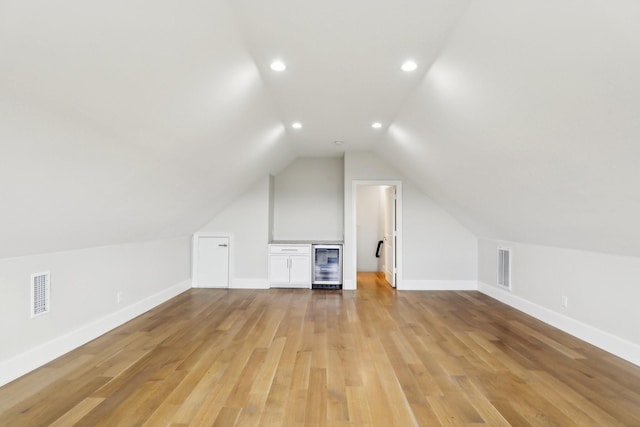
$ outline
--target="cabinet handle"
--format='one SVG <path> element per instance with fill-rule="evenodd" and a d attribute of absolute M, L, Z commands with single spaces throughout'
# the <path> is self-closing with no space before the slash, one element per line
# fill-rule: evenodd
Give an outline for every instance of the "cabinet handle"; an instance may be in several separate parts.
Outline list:
<path fill-rule="evenodd" d="M 228 247 L 228 245 L 226 244 L 220 244 L 217 246 L 222 247 Z"/>

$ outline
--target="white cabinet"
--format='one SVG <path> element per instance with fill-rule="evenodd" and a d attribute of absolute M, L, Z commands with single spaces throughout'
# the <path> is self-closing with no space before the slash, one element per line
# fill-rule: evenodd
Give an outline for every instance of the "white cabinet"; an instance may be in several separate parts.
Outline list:
<path fill-rule="evenodd" d="M 311 249 L 310 245 L 302 244 L 286 244 L 273 244 L 269 246 L 269 282 L 271 287 L 306 288 L 310 288 L 311 284 Z"/>

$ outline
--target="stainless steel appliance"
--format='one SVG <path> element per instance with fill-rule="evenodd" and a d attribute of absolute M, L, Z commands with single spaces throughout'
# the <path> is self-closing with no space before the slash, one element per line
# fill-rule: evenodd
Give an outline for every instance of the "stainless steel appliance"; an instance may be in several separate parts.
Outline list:
<path fill-rule="evenodd" d="M 342 245 L 338 244 L 314 244 L 312 247 L 312 289 L 342 289 Z"/>

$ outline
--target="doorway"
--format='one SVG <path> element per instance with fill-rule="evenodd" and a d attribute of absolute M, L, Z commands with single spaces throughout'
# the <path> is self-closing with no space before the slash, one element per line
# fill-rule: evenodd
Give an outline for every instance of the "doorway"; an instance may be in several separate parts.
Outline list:
<path fill-rule="evenodd" d="M 353 242 L 355 243 L 354 276 L 358 288 L 357 278 L 363 273 L 372 274 L 387 282 L 389 287 L 396 288 L 399 281 L 401 260 L 401 181 L 354 181 L 353 186 Z"/>

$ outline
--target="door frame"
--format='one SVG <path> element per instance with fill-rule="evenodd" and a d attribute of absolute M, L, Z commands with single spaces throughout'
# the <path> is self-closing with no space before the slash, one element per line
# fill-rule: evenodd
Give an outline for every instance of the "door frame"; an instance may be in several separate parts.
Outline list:
<path fill-rule="evenodd" d="M 192 242 L 191 255 L 191 261 L 192 271 L 191 284 L 192 288 L 199 288 L 201 287 L 196 281 L 198 270 L 198 261 L 197 263 L 199 252 L 198 243 L 198 239 L 203 238 L 214 238 L 216 237 L 229 239 L 228 256 L 228 285 L 225 287 L 217 287 L 220 289 L 232 288 L 232 284 L 234 275 L 233 265 L 234 267 L 234 250 L 233 233 L 225 232 L 197 232 L 193 234 Z"/>
<path fill-rule="evenodd" d="M 401 289 L 403 271 L 402 264 L 402 216 L 402 180 L 352 180 L 351 203 L 351 239 L 353 246 L 351 253 L 351 275 L 354 279 L 354 289 L 357 289 L 357 253 L 358 249 L 357 244 L 357 191 L 360 186 L 394 186 L 396 189 L 396 228 L 397 233 L 396 246 L 396 289 Z"/>

